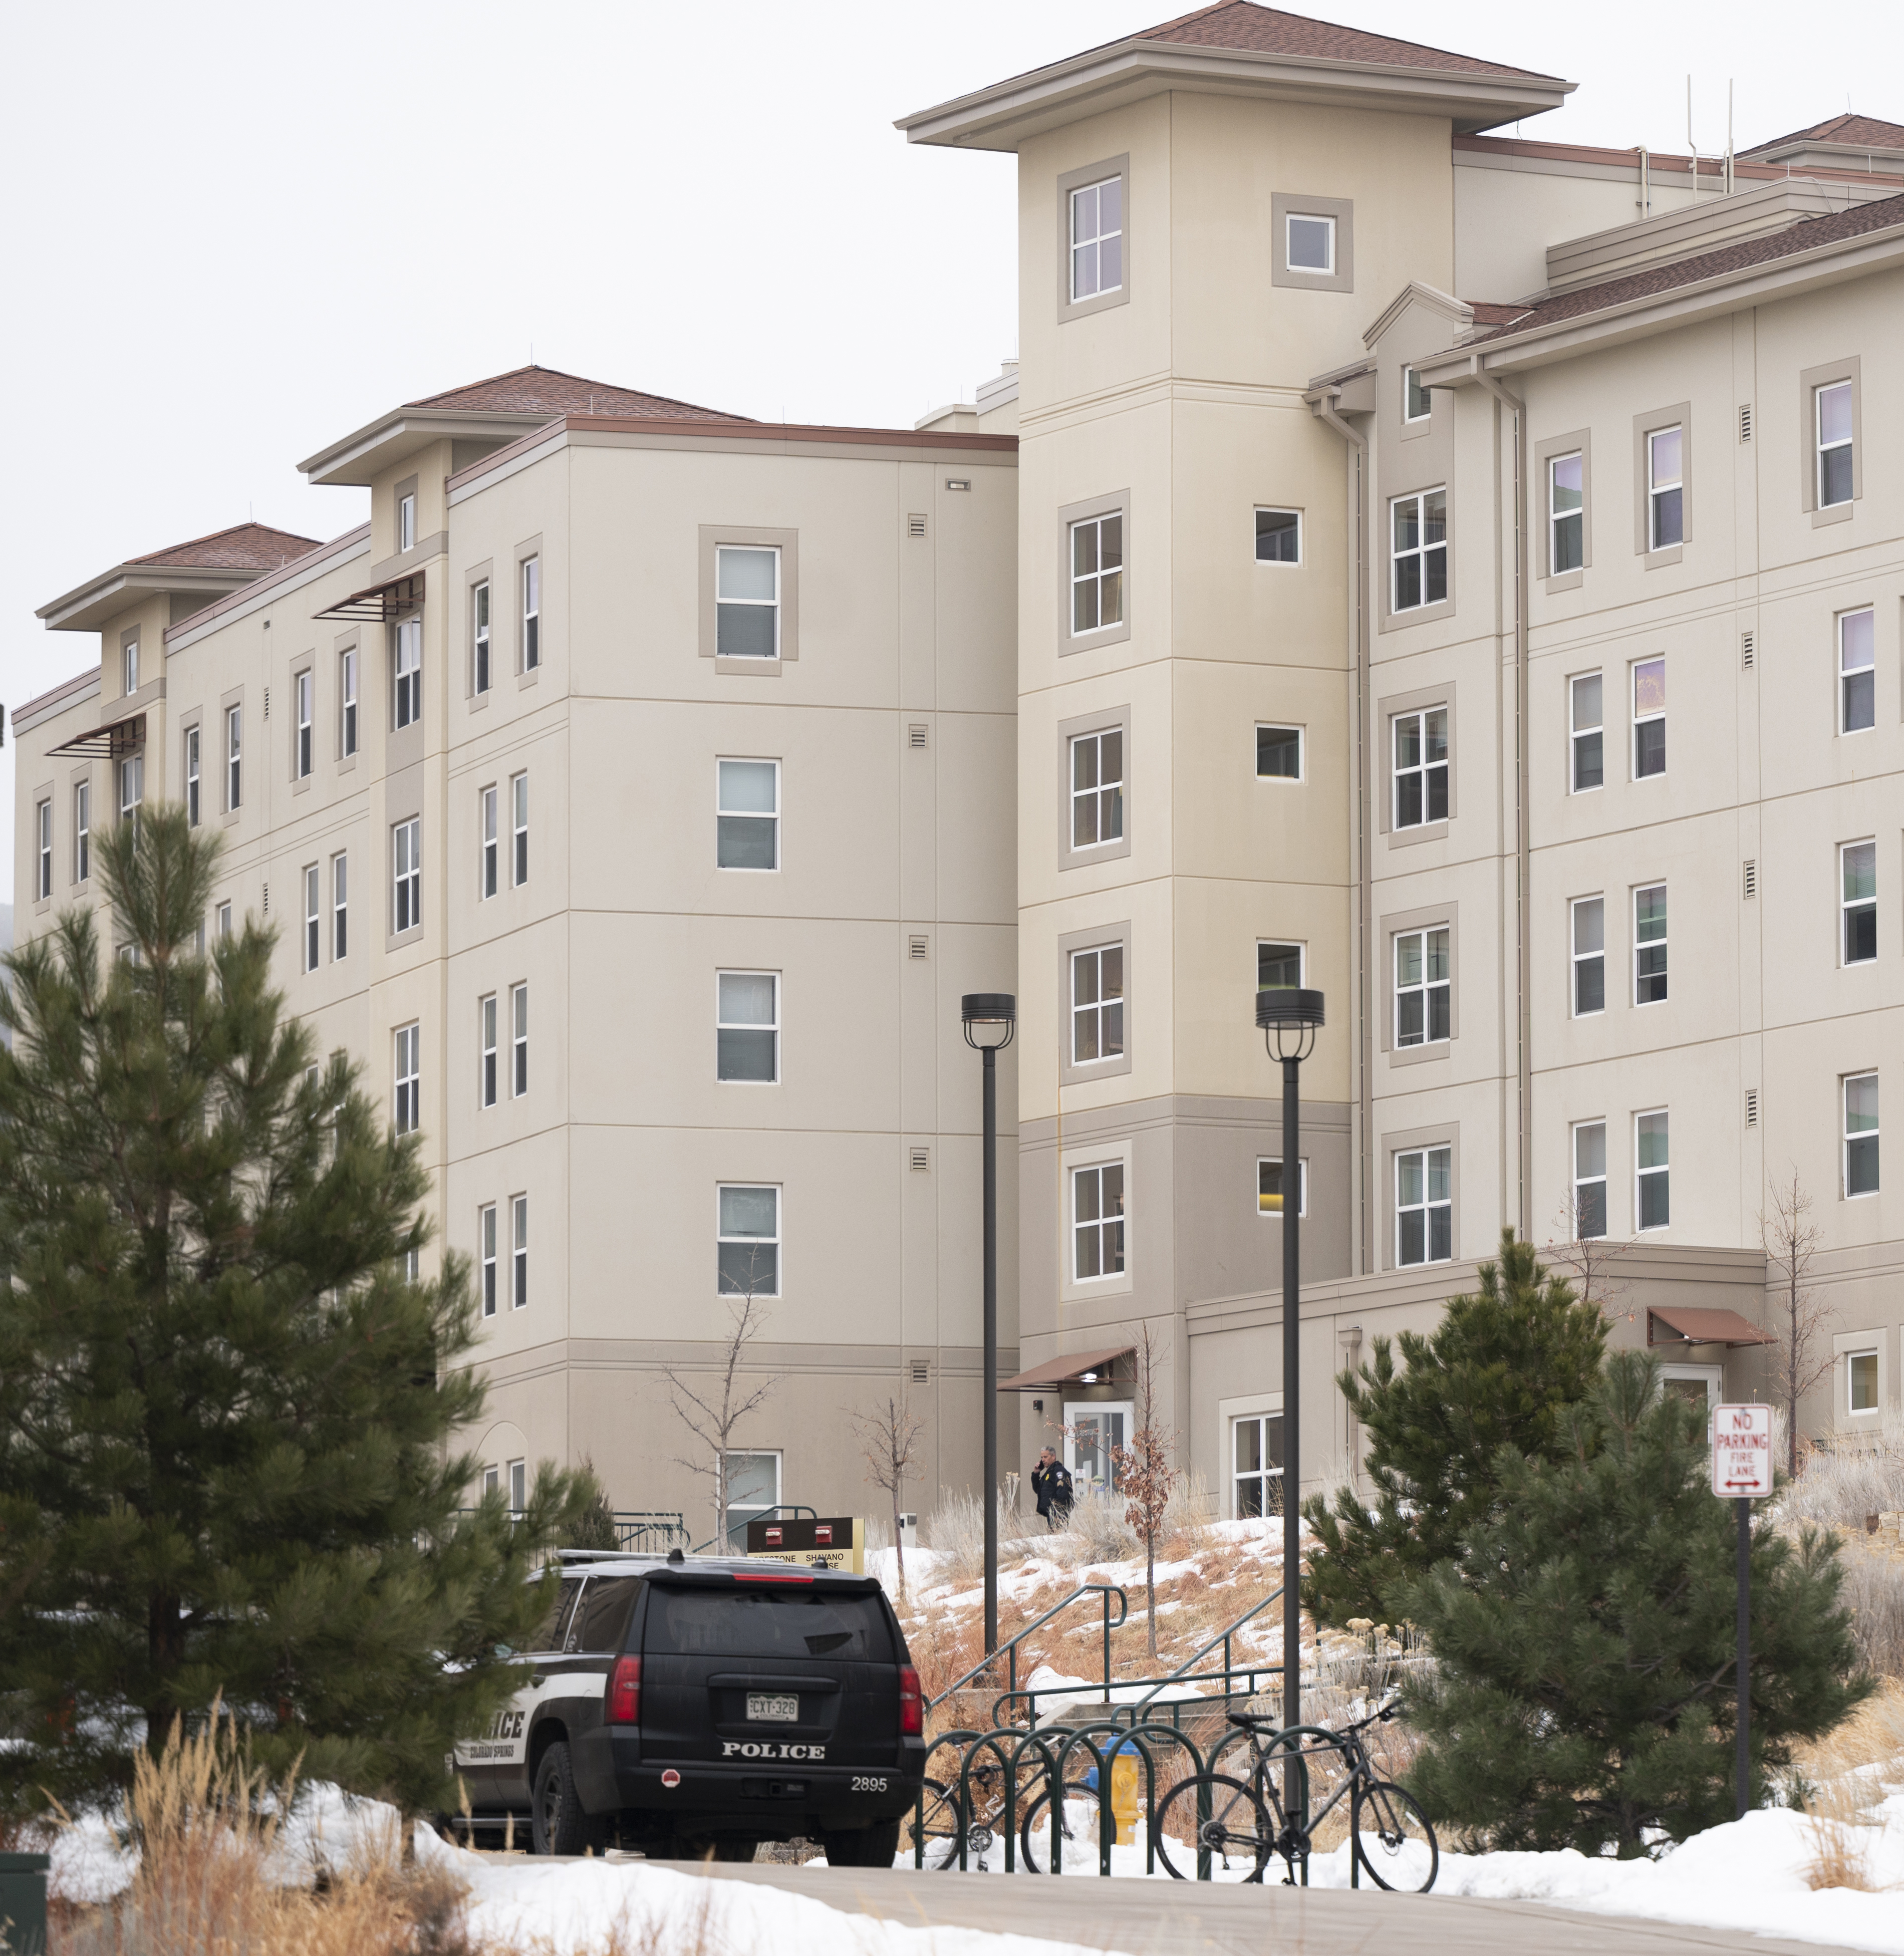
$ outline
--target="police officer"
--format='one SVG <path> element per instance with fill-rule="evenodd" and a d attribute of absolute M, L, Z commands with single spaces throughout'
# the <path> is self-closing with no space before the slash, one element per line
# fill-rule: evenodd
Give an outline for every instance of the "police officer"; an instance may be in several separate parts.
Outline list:
<path fill-rule="evenodd" d="M 1046 1519 L 1048 1532 L 1060 1532 L 1067 1529 L 1073 1502 L 1072 1477 L 1051 1448 L 1044 1448 L 1031 1479 L 1036 1500 L 1037 1513 Z"/>

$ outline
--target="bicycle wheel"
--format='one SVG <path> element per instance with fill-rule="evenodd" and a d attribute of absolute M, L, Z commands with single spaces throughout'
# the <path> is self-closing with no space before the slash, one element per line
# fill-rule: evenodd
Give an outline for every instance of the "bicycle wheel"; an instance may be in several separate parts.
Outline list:
<path fill-rule="evenodd" d="M 1355 1855 L 1379 1888 L 1397 1891 L 1425 1892 L 1432 1888 L 1438 1869 L 1438 1848 L 1434 1831 L 1416 1800 L 1403 1788 L 1390 1782 L 1372 1781 L 1359 1786 L 1354 1794 L 1352 1824 Z"/>
<path fill-rule="evenodd" d="M 1263 1808 L 1249 1784 L 1227 1775 L 1216 1774 L 1192 1777 L 1180 1782 L 1159 1805 L 1157 1819 L 1158 1856 L 1172 1878 L 1196 1879 L 1200 1848 L 1208 1849 L 1213 1879 L 1259 1882 L 1274 1846 L 1271 1831 Z M 1201 1800 L 1207 1796 L 1208 1818 L 1203 1817 Z"/>
<path fill-rule="evenodd" d="M 965 1831 L 965 1818 L 956 1785 L 951 1787 L 929 1777 L 924 1782 L 923 1828 L 918 1809 L 911 1811 L 904 1819 L 902 1836 L 905 1846 L 916 1852 L 923 1832 L 924 1849 L 923 1866 L 939 1870 L 957 1864 L 960 1840 Z"/>
<path fill-rule="evenodd" d="M 1050 1873 L 1054 1848 L 1053 1831 L 1061 1831 L 1063 1872 L 1071 1872 L 1081 1866 L 1094 1873 L 1098 1867 L 1100 1814 L 1097 1789 L 1077 1781 L 1066 1784 L 1062 1807 L 1053 1822 L 1050 1790 L 1040 1794 L 1026 1809 L 1020 1833 L 1020 1849 L 1024 1866 L 1031 1872 Z"/>

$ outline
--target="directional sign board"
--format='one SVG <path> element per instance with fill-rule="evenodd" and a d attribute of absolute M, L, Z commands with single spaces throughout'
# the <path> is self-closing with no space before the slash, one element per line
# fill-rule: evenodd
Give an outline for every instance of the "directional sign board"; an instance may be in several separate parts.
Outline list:
<path fill-rule="evenodd" d="M 1772 1408 L 1765 1403 L 1720 1405 L 1715 1410 L 1713 1421 L 1712 1488 L 1715 1495 L 1733 1499 L 1770 1496 L 1774 1491 L 1772 1447 Z"/>

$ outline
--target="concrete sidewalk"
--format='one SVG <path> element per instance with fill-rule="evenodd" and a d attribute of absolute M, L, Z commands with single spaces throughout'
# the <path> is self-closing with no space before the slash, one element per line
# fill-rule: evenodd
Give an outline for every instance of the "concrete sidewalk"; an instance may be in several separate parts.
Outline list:
<path fill-rule="evenodd" d="M 832 1907 L 912 1926 L 951 1926 L 1017 1934 L 1142 1956 L 1675 1956 L 1675 1951 L 1751 1956 L 1851 1956 L 1834 1945 L 1745 1936 L 1737 1932 L 1586 1914 L 1532 1903 L 1457 1897 L 1075 1877 L 995 1876 L 908 1869 L 870 1870 L 668 1861 L 654 1865 L 713 1879 L 744 1881 L 810 1896 Z"/>

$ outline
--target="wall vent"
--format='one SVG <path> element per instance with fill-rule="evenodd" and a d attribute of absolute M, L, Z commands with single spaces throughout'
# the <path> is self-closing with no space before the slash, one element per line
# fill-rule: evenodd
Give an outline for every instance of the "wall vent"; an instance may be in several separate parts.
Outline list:
<path fill-rule="evenodd" d="M 915 1384 L 929 1383 L 930 1374 L 930 1362 L 929 1359 L 915 1358 L 910 1361 L 910 1380 Z"/>
<path fill-rule="evenodd" d="M 263 885 L 263 897 L 262 908 L 263 914 L 269 916 L 270 908 L 270 884 L 267 881 Z"/>
<path fill-rule="evenodd" d="M 910 724 L 908 729 L 909 746 L 914 749 L 925 749 L 928 743 L 928 729 L 926 723 Z"/>
<path fill-rule="evenodd" d="M 268 685 L 263 689 L 263 718 L 268 721 L 270 711 L 270 689 Z"/>
<path fill-rule="evenodd" d="M 1739 438 L 1741 443 L 1748 443 L 1753 440 L 1753 409 L 1751 402 L 1740 404 L 1738 413 Z"/>
<path fill-rule="evenodd" d="M 914 1146 L 909 1150 L 910 1168 L 914 1172 L 928 1172 L 930 1166 L 930 1148 L 927 1146 Z"/>
<path fill-rule="evenodd" d="M 1741 638 L 1741 669 L 1748 671 L 1755 670 L 1755 632 L 1749 630 L 1743 633 Z"/>
<path fill-rule="evenodd" d="M 909 955 L 911 959 L 922 961 L 927 957 L 929 939 L 924 935 L 914 935 L 909 939 Z"/>
<path fill-rule="evenodd" d="M 1758 1128 L 1759 1123 L 1759 1090 L 1747 1090 L 1745 1096 L 1745 1126 L 1749 1129 Z"/>
<path fill-rule="evenodd" d="M 927 535 L 927 517 L 923 513 L 911 513 L 908 516 L 908 535 L 912 539 L 923 539 Z"/>
<path fill-rule="evenodd" d="M 1742 894 L 1745 900 L 1754 900 L 1757 894 L 1756 863 L 1754 860 L 1748 860 L 1743 863 Z"/>

